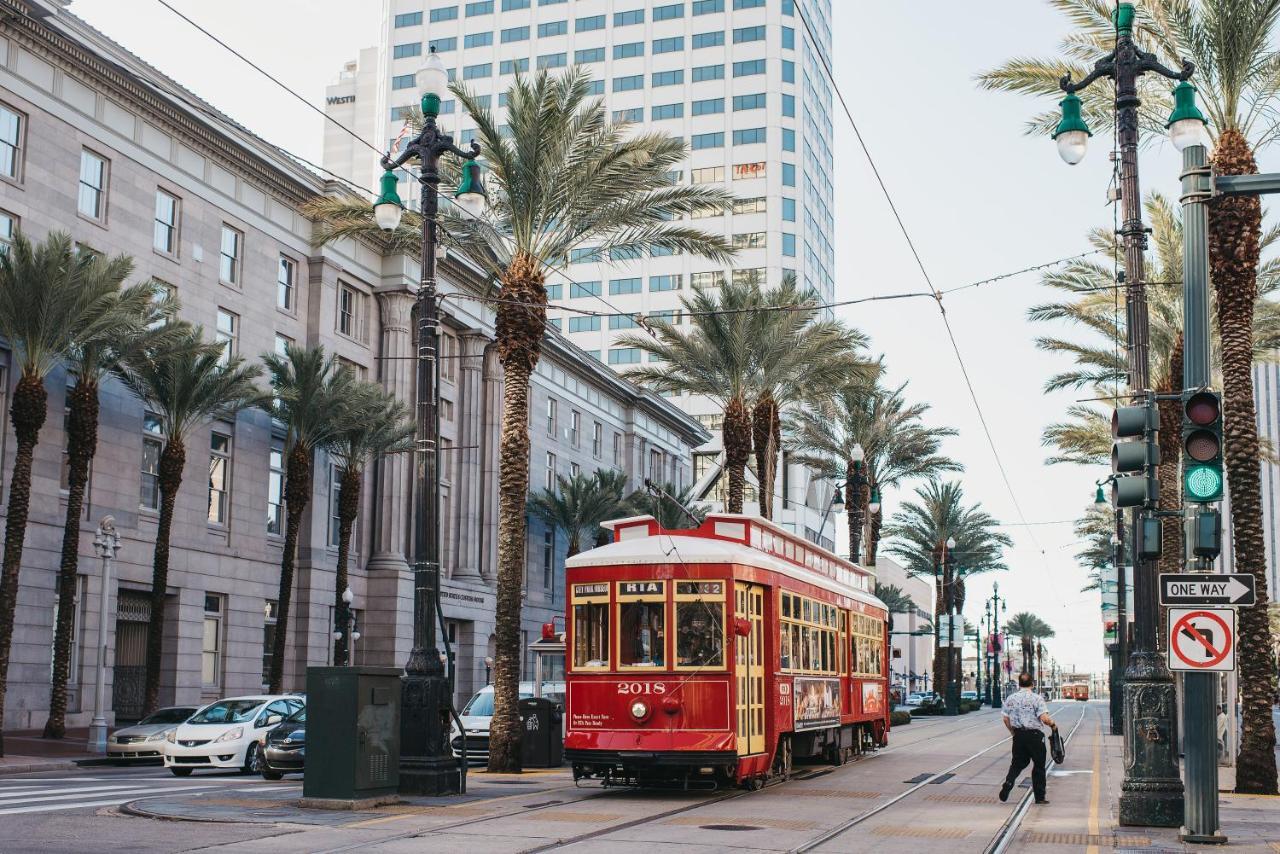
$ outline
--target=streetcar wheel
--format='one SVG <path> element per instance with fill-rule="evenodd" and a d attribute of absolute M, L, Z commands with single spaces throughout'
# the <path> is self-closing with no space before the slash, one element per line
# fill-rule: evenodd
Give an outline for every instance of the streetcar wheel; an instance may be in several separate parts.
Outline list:
<path fill-rule="evenodd" d="M 793 753 L 791 740 L 788 735 L 782 735 L 780 739 L 774 763 L 773 773 L 783 781 L 789 780 L 791 776 L 793 767 Z"/>

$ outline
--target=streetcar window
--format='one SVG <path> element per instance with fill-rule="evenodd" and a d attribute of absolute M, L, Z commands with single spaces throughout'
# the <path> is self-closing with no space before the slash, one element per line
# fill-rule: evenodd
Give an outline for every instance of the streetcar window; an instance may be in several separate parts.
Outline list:
<path fill-rule="evenodd" d="M 664 667 L 665 628 L 664 623 L 665 607 L 663 602 L 631 601 L 620 604 L 620 651 L 619 662 L 621 666 L 642 667 Z"/>
<path fill-rule="evenodd" d="M 780 627 L 780 663 L 783 670 L 791 669 L 791 625 L 784 623 Z"/>
<path fill-rule="evenodd" d="M 608 650 L 609 626 L 608 603 L 577 604 L 573 606 L 574 620 L 573 632 L 574 640 L 574 667 L 608 667 Z"/>
<path fill-rule="evenodd" d="M 677 601 L 676 606 L 677 635 L 676 642 L 676 663 L 678 667 L 693 666 L 710 666 L 717 667 L 723 665 L 723 602 L 691 601 Z"/>
<path fill-rule="evenodd" d="M 783 594 L 781 598 L 782 602 L 782 617 L 788 618 L 792 616 L 791 611 L 791 606 L 790 597 L 785 594 Z"/>

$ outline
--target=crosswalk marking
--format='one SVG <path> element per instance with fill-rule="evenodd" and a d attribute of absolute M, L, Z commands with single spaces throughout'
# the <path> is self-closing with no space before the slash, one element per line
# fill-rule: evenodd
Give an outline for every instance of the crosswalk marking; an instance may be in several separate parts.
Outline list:
<path fill-rule="evenodd" d="M 119 805 L 130 798 L 118 798 L 111 800 L 104 800 L 65 804 L 41 805 L 0 809 L 0 815 L 10 815 L 53 811 L 67 809 L 89 808 Z"/>
<path fill-rule="evenodd" d="M 114 785 L 62 788 L 58 787 L 47 787 L 19 792 L 14 792 L 7 788 L 0 789 L 0 799 L 8 800 L 12 799 L 31 798 L 39 795 L 45 792 L 52 793 L 74 795 L 78 793 L 94 792 L 107 793 L 114 791 L 129 791 L 146 788 L 146 784 L 127 784 L 123 785 Z"/>
<path fill-rule="evenodd" d="M 193 794 L 219 790 L 226 791 L 228 787 L 217 782 L 199 783 L 186 782 L 179 790 L 170 784 L 177 781 L 159 779 L 139 779 L 134 781 L 119 780 L 112 784 L 65 787 L 53 785 L 25 786 L 0 786 L 0 816 L 111 806 L 145 798 L 162 797 L 180 792 Z"/>

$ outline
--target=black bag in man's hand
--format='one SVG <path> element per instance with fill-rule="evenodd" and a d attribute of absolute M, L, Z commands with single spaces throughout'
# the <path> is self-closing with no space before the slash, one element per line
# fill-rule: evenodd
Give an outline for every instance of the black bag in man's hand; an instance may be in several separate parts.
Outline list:
<path fill-rule="evenodd" d="M 1049 741 L 1049 744 L 1051 756 L 1055 764 L 1062 764 L 1065 760 L 1065 744 L 1059 731 L 1056 727 L 1052 730 Z"/>

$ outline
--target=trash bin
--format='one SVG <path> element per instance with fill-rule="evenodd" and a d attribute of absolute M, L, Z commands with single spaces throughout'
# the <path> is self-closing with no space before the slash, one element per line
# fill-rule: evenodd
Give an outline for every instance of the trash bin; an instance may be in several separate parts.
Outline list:
<path fill-rule="evenodd" d="M 557 704 L 546 698 L 526 698 L 519 701 L 519 712 L 522 723 L 522 763 L 524 767 L 559 767 L 563 760 L 563 742 L 561 720 L 562 714 Z"/>

